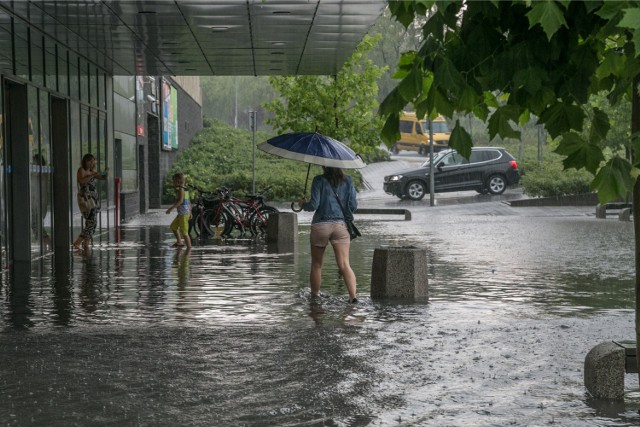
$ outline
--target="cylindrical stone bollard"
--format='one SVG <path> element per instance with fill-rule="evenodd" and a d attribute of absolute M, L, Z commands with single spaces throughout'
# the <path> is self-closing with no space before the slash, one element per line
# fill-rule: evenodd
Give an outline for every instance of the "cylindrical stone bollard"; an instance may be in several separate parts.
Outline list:
<path fill-rule="evenodd" d="M 629 208 L 624 208 L 620 210 L 619 215 L 619 220 L 622 221 L 631 221 L 631 209 Z"/>
<path fill-rule="evenodd" d="M 584 366 L 584 384 L 591 395 L 596 398 L 609 399 L 622 399 L 624 396 L 625 352 L 624 348 L 610 341 L 596 345 L 586 356 Z"/>
<path fill-rule="evenodd" d="M 388 247 L 388 248 L 375 248 L 372 265 L 371 292 L 371 298 L 399 299 L 422 302 L 428 301 L 427 257 L 426 250 L 414 247 Z"/>
<path fill-rule="evenodd" d="M 294 251 L 297 239 L 298 231 L 298 219 L 296 214 L 291 212 L 281 212 L 270 214 L 267 221 L 266 232 L 266 241 L 269 246 L 275 246 L 276 252 L 287 252 Z"/>

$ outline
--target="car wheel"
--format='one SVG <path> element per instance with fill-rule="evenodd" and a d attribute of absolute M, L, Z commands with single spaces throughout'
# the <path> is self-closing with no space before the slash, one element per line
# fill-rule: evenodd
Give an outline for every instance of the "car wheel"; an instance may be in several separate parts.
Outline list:
<path fill-rule="evenodd" d="M 492 175 L 487 182 L 487 188 L 489 192 L 494 195 L 499 195 L 503 193 L 506 189 L 507 184 L 505 178 L 501 175 Z"/>
<path fill-rule="evenodd" d="M 425 147 L 419 147 L 418 152 L 418 154 L 423 156 L 426 155 L 426 151 Z"/>
<path fill-rule="evenodd" d="M 426 192 L 426 187 L 424 183 L 418 180 L 413 180 L 408 183 L 405 189 L 405 194 L 409 199 L 414 200 L 421 200 L 424 196 Z"/>
<path fill-rule="evenodd" d="M 400 152 L 399 151 L 396 145 L 395 145 L 391 148 L 391 152 L 395 155 L 396 155 Z"/>

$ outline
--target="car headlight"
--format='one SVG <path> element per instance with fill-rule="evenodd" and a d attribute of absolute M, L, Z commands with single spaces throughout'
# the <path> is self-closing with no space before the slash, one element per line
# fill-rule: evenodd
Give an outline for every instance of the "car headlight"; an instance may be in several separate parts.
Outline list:
<path fill-rule="evenodd" d="M 398 181 L 402 179 L 402 175 L 393 175 L 389 177 L 389 181 L 391 182 Z"/>

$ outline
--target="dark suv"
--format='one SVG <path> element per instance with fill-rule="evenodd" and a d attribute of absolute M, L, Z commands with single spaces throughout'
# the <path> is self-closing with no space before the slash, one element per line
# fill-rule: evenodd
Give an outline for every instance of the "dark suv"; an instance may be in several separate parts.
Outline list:
<path fill-rule="evenodd" d="M 509 185 L 518 184 L 520 177 L 517 162 L 504 148 L 494 147 L 474 147 L 468 160 L 452 149 L 434 154 L 434 185 L 436 193 L 453 191 L 474 190 L 480 193 L 502 194 Z M 429 191 L 429 168 L 430 162 L 428 159 L 420 168 L 403 171 L 393 175 L 385 176 L 383 188 L 386 193 L 391 194 L 403 199 L 421 200 Z"/>

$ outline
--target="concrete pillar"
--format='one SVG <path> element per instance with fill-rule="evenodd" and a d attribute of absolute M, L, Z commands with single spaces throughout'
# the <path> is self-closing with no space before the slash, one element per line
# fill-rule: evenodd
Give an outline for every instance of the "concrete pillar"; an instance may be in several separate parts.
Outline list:
<path fill-rule="evenodd" d="M 273 247 L 276 252 L 290 252 L 295 251 L 298 232 L 298 221 L 297 214 L 290 212 L 271 213 L 267 219 L 266 234 L 266 241 L 269 247 Z"/>
<path fill-rule="evenodd" d="M 399 299 L 422 302 L 428 301 L 427 259 L 426 250 L 414 247 L 391 247 L 387 248 L 375 248 L 373 257 L 371 281 L 371 298 L 378 298 Z"/>
<path fill-rule="evenodd" d="M 619 220 L 622 221 L 631 221 L 631 209 L 629 208 L 624 208 L 620 210 L 619 215 Z"/>
<path fill-rule="evenodd" d="M 584 366 L 584 383 L 589 393 L 595 398 L 608 399 L 623 399 L 624 395 L 625 353 L 625 349 L 611 341 L 607 341 L 597 345 L 586 355 Z"/>
<path fill-rule="evenodd" d="M 596 212 L 595 210 L 596 218 L 601 219 L 606 219 L 606 205 L 604 205 L 598 204 L 596 207 Z"/>

